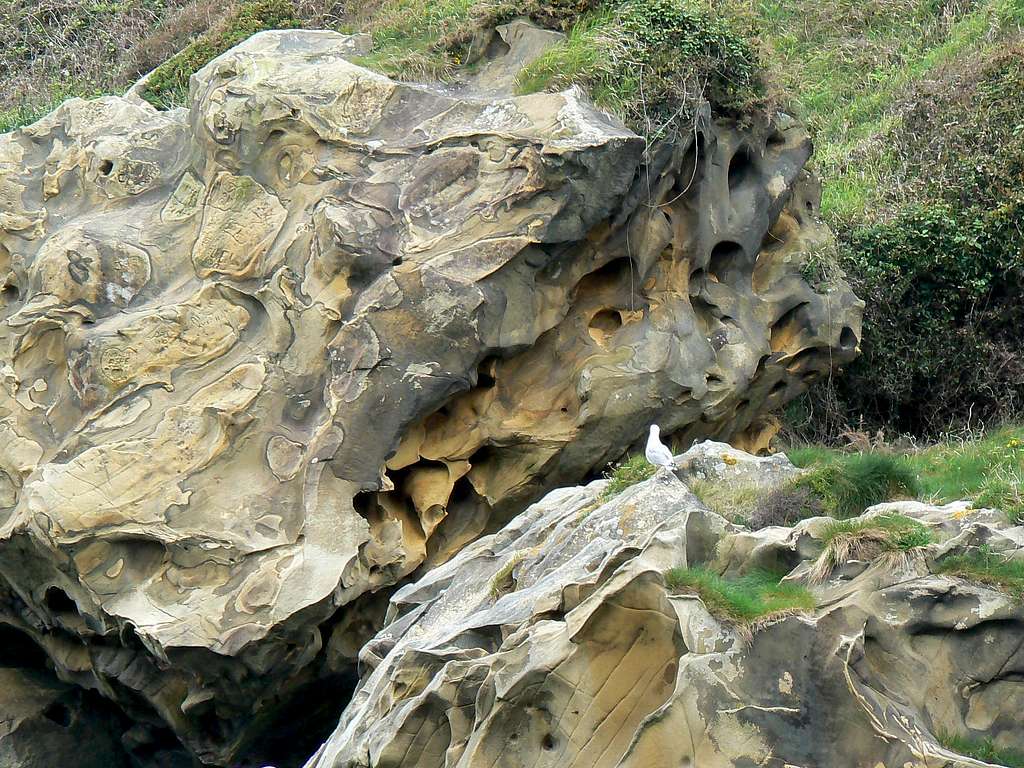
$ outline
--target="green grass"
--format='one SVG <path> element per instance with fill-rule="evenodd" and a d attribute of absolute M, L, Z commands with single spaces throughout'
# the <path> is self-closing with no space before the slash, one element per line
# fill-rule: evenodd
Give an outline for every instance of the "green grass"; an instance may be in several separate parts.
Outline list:
<path fill-rule="evenodd" d="M 642 454 L 629 457 L 624 461 L 615 466 L 607 476 L 610 482 L 601 495 L 601 503 L 616 496 L 627 488 L 652 477 L 656 471 L 656 467 L 651 465 Z"/>
<path fill-rule="evenodd" d="M 838 520 L 828 523 L 822 533 L 822 541 L 827 546 L 844 537 L 855 537 L 869 531 L 880 531 L 885 537 L 887 546 L 894 550 L 906 551 L 918 547 L 926 546 L 932 542 L 932 537 L 927 527 L 918 521 L 902 515 L 892 514 L 847 520 Z"/>
<path fill-rule="evenodd" d="M 879 562 L 892 569 L 908 561 L 909 552 L 928 545 L 934 541 L 929 529 L 921 523 L 908 517 L 900 515 L 880 515 L 864 519 L 840 520 L 829 523 L 822 531 L 823 551 L 811 569 L 809 577 L 814 583 L 824 581 L 835 568 L 852 559 Z"/>
<path fill-rule="evenodd" d="M 971 499 L 975 506 L 1001 509 L 1015 524 L 1024 520 L 1024 427 L 1005 427 L 980 440 L 940 444 L 909 457 L 920 478 L 921 493 L 925 498 L 942 503 L 963 499 Z"/>
<path fill-rule="evenodd" d="M 367 24 L 346 31 L 369 31 L 373 38 L 373 52 L 355 60 L 360 64 L 393 77 L 405 79 L 446 79 L 464 62 L 465 52 L 450 50 L 442 41 L 449 35 L 472 36 L 468 29 L 471 24 L 475 3 L 471 0 L 392 0 L 384 3 Z"/>
<path fill-rule="evenodd" d="M 102 95 L 99 91 L 77 90 L 62 88 L 54 88 L 48 97 L 30 103 L 26 102 L 4 110 L 0 110 L 0 134 L 9 132 L 33 123 L 37 121 L 58 107 L 65 101 L 74 97 L 91 98 Z"/>
<path fill-rule="evenodd" d="M 763 571 L 754 572 L 745 576 L 728 579 L 704 568 L 674 568 L 665 573 L 666 585 L 675 594 L 698 594 L 711 614 L 721 620 L 749 630 L 766 621 L 788 615 L 813 611 L 816 605 L 813 595 L 801 585 L 781 582 L 782 575 Z"/>
<path fill-rule="evenodd" d="M 987 546 L 968 553 L 948 556 L 942 559 L 936 566 L 936 572 L 959 577 L 967 580 L 984 584 L 1003 591 L 1017 601 L 1024 602 L 1024 560 L 1013 559 L 994 553 Z"/>
<path fill-rule="evenodd" d="M 950 751 L 988 763 L 1003 766 L 1007 768 L 1024 768 L 1024 753 L 1013 749 L 998 748 L 990 738 L 980 739 L 958 736 L 943 732 L 938 732 L 936 737 L 940 744 Z"/>
<path fill-rule="evenodd" d="M 812 469 L 811 478 L 800 481 L 821 494 L 829 494 L 829 483 L 836 477 L 841 478 L 840 490 L 861 482 L 858 477 L 875 475 L 877 480 L 868 484 L 877 487 L 879 478 L 887 475 L 901 486 L 904 493 L 939 505 L 968 498 L 977 507 L 1001 509 L 1013 524 L 1024 522 L 1024 427 L 1006 426 L 980 439 L 945 442 L 897 456 L 886 453 L 845 454 L 838 450 L 820 446 L 798 446 L 786 452 L 796 466 Z M 897 467 L 897 473 L 877 471 L 886 467 Z"/>
<path fill-rule="evenodd" d="M 872 453 L 845 454 L 833 454 L 830 460 L 814 465 L 806 475 L 800 477 L 791 483 L 792 488 L 807 488 L 822 500 L 823 511 L 828 515 L 840 518 L 853 517 L 859 515 L 870 506 L 900 497 L 914 497 L 918 491 L 918 483 L 912 468 L 905 458 L 888 454 Z"/>
<path fill-rule="evenodd" d="M 956 9 L 928 0 L 904 0 L 888 3 L 836 0 L 815 3 L 810 0 L 731 0 L 730 4 L 747 14 L 758 31 L 780 81 L 795 98 L 794 108 L 807 122 L 816 137 L 816 162 L 825 182 L 821 210 L 834 222 L 862 217 L 891 177 L 899 159 L 882 138 L 898 125 L 900 117 L 891 107 L 919 82 L 953 59 L 964 54 L 981 55 L 997 39 L 1020 29 L 1022 12 L 1019 0 L 984 0 Z M 871 158 L 852 163 L 850 158 L 867 152 Z"/>
<path fill-rule="evenodd" d="M 182 105 L 187 102 L 190 77 L 216 57 L 260 31 L 301 26 L 301 20 L 296 17 L 293 3 L 288 0 L 251 0 L 240 5 L 237 10 L 222 22 L 202 35 L 152 72 L 142 96 L 157 108 L 164 109 Z"/>

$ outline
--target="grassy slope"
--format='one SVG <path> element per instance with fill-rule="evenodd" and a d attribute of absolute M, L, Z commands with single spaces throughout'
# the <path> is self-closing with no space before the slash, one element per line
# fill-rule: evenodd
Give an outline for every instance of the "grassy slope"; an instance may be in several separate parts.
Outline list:
<path fill-rule="evenodd" d="M 892 156 L 887 138 L 899 128 L 902 109 L 921 83 L 940 74 L 942 68 L 958 58 L 980 60 L 1001 49 L 1024 26 L 1024 3 L 1017 0 L 760 0 L 726 0 L 754 19 L 777 76 L 795 97 L 795 110 L 809 125 L 816 139 L 816 164 L 825 184 L 821 211 L 839 228 L 874 212 L 874 207 L 892 194 L 899 158 Z"/>

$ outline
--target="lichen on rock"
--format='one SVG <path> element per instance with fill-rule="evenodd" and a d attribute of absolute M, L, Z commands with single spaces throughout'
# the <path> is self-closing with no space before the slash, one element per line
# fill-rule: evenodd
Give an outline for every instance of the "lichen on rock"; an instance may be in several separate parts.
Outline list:
<path fill-rule="evenodd" d="M 857 353 L 861 305 L 843 281 L 811 287 L 800 264 L 831 235 L 817 217 L 818 187 L 803 167 L 812 150 L 805 130 L 787 116 L 752 126 L 699 113 L 690 132 L 650 145 L 573 90 L 515 97 L 397 82 L 349 62 L 358 43 L 330 32 L 280 31 L 259 34 L 217 58 L 193 77 L 190 108 L 159 112 L 135 95 L 69 101 L 35 124 L 0 139 L 0 578 L 18 599 L 2 602 L 0 618 L 42 647 L 63 678 L 100 691 L 136 719 L 167 726 L 206 764 L 232 765 L 306 687 L 353 671 L 356 638 L 331 633 L 373 632 L 380 595 L 423 567 L 438 565 L 557 485 L 577 482 L 623 454 L 655 419 L 682 443 L 705 437 L 756 442 L 763 416 Z M 659 610 L 651 629 L 671 627 L 672 614 Z"/>

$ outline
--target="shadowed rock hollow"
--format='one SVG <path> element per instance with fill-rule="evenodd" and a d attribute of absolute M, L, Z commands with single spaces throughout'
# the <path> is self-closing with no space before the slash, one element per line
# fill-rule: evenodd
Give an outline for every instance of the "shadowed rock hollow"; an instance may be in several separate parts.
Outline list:
<path fill-rule="evenodd" d="M 753 447 L 763 442 L 764 416 L 857 352 L 861 305 L 841 279 L 806 281 L 831 236 L 817 218 L 818 186 L 803 169 L 811 150 L 806 132 L 786 116 L 748 126 L 700 112 L 691 132 L 650 145 L 573 92 L 517 97 L 398 83 L 346 61 L 365 41 L 329 32 L 263 32 L 209 64 L 193 79 L 191 108 L 159 113 L 136 97 L 72 100 L 32 126 L 0 138 L 0 560 L 2 620 L 42 648 L 63 679 L 99 691 L 149 728 L 169 728 L 204 762 L 222 766 L 269 747 L 259 741 L 292 698 L 328 685 L 334 715 L 349 696 L 356 651 L 380 623 L 380 592 L 425 565 L 437 565 L 556 485 L 580 481 L 618 457 L 656 421 L 682 442 L 713 436 Z"/>

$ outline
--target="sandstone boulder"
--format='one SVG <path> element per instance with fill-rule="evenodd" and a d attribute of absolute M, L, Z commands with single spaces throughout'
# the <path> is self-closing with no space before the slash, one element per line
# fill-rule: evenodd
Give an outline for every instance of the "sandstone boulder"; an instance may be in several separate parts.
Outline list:
<path fill-rule="evenodd" d="M 861 304 L 841 280 L 808 283 L 806 267 L 831 241 L 817 214 L 819 189 L 803 168 L 812 148 L 804 129 L 783 114 L 773 123 L 713 119 L 705 108 L 687 131 L 651 146 L 573 91 L 517 97 L 396 82 L 350 62 L 367 40 L 326 32 L 264 32 L 214 60 L 193 78 L 190 108 L 160 113 L 134 96 L 69 101 L 35 124 L 0 138 L 0 580 L 18 599 L 1 605 L 2 619 L 42 647 L 64 677 L 114 700 L 134 719 L 165 725 L 207 764 L 234 765 L 266 744 L 296 697 L 324 703 L 332 720 L 354 684 L 355 649 L 378 628 L 384 589 L 443 561 L 553 487 L 582 480 L 622 454 L 655 420 L 684 443 L 707 436 L 757 441 L 765 411 L 777 407 L 857 352 Z"/>
<path fill-rule="evenodd" d="M 664 470 L 608 500 L 605 480 L 551 493 L 495 534 L 479 539 L 446 564 L 398 591 L 391 600 L 386 627 L 363 649 L 363 678 L 335 733 L 309 763 L 308 768 L 532 766 L 649 768 L 783 766 L 985 766 L 942 746 L 936 734 L 949 733 L 992 739 L 1001 747 L 1024 749 L 1019 713 L 1022 702 L 1024 605 L 990 587 L 931 572 L 936 559 L 980 541 L 998 541 L 1005 556 L 1024 559 L 1024 529 L 1000 521 L 952 517 L 953 530 L 896 569 L 871 562 L 854 575 L 838 574 L 814 589 L 816 609 L 769 621 L 749 633 L 716 616 L 696 594 L 673 594 L 663 576 L 671 567 L 702 565 L 723 570 L 718 547 L 690 546 L 713 535 L 721 546 L 737 535 L 773 537 L 772 529 L 744 533 L 704 507 L 675 476 Z M 901 508 L 939 529 L 940 507 Z M 822 528 L 820 518 L 799 524 L 813 539 Z M 707 454 L 699 445 L 681 464 Z M 806 568 L 806 558 L 794 570 L 794 579 Z M 750 466 L 754 458 L 731 452 Z"/>

